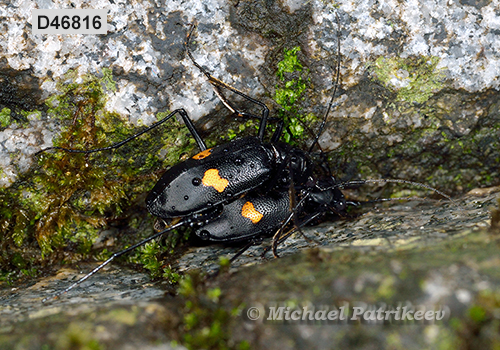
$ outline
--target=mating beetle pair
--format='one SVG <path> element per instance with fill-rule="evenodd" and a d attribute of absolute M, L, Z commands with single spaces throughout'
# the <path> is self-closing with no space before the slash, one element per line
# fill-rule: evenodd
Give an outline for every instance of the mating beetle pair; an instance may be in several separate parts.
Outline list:
<path fill-rule="evenodd" d="M 192 214 L 212 210 L 219 205 L 223 206 L 220 216 L 196 229 L 196 234 L 201 238 L 206 240 L 224 242 L 247 240 L 267 235 L 283 226 L 288 216 L 293 216 L 298 208 L 291 193 L 291 186 L 306 193 L 310 202 L 320 205 L 328 204 L 338 212 L 345 209 L 345 199 L 338 188 L 324 189 L 319 188 L 312 169 L 313 165 L 307 154 L 284 143 L 276 142 L 266 143 L 256 137 L 247 137 L 203 151 L 187 161 L 175 165 L 166 172 L 148 195 L 146 202 L 149 212 L 157 217 L 168 219 L 187 217 Z M 277 139 L 276 132 L 272 139 Z"/>
<path fill-rule="evenodd" d="M 237 116 L 259 118 L 260 122 L 257 136 L 243 138 L 208 150 L 185 111 L 180 109 L 170 115 L 179 113 L 202 151 L 190 159 L 171 167 L 162 177 L 149 194 L 146 200 L 148 211 L 155 216 L 165 219 L 172 219 L 206 211 L 215 210 L 215 206 L 222 206 L 220 215 L 209 222 L 203 224 L 195 231 L 196 235 L 205 240 L 223 242 L 258 240 L 264 236 L 276 233 L 275 242 L 283 228 L 292 220 L 297 229 L 311 219 L 299 220 L 311 214 L 316 216 L 327 208 L 335 212 L 343 212 L 347 204 L 332 175 L 322 180 L 322 188 L 315 173 L 315 165 L 306 152 L 279 141 L 283 128 L 283 121 L 278 119 L 276 129 L 269 143 L 264 141 L 265 129 L 270 118 L 267 106 L 213 77 L 195 61 L 189 49 L 189 42 L 194 28 L 193 24 L 187 37 L 186 44 L 187 53 L 193 63 L 208 79 L 223 103 Z M 262 108 L 262 114 L 257 116 L 238 110 L 231 105 L 224 95 L 223 89 L 229 90 L 256 104 Z M 317 136 L 311 147 L 311 151 L 320 135 L 330 108 L 331 102 Z M 301 202 L 295 195 L 300 192 Z"/>
<path fill-rule="evenodd" d="M 303 151 L 279 141 L 283 128 L 283 121 L 277 120 L 277 127 L 269 142 L 264 141 L 266 125 L 275 118 L 269 118 L 269 110 L 265 104 L 214 78 L 194 60 L 189 49 L 189 42 L 194 29 L 193 25 L 187 37 L 186 44 L 187 53 L 193 63 L 208 79 L 223 103 L 237 116 L 260 119 L 258 136 L 239 139 L 208 149 L 185 110 L 178 109 L 139 133 L 108 147 L 90 150 L 77 150 L 53 147 L 42 150 L 58 149 L 74 153 L 90 153 L 114 149 L 179 115 L 195 140 L 200 150 L 197 155 L 168 169 L 147 196 L 146 203 L 149 213 L 163 219 L 173 219 L 175 223 L 163 230 L 126 249 L 116 253 L 88 274 L 55 296 L 65 293 L 91 276 L 116 258 L 174 229 L 184 226 L 194 227 L 197 236 L 208 241 L 221 242 L 245 241 L 249 242 L 233 259 L 240 255 L 250 245 L 266 236 L 274 235 L 273 250 L 276 256 L 276 246 L 290 235 L 293 231 L 302 227 L 322 213 L 329 211 L 342 214 L 346 206 L 346 201 L 340 189 L 346 185 L 370 182 L 401 182 L 416 184 L 403 180 L 368 180 L 340 183 L 333 177 L 327 165 L 314 163 L 309 156 L 316 144 L 324 128 L 338 83 L 339 57 L 337 68 L 337 80 L 332 98 L 316 136 L 308 152 Z M 238 110 L 227 100 L 223 92 L 224 88 L 263 108 L 262 114 L 258 116 Z M 284 229 L 293 224 L 293 229 L 283 235 Z M 426 185 L 415 184 L 428 188 Z"/>

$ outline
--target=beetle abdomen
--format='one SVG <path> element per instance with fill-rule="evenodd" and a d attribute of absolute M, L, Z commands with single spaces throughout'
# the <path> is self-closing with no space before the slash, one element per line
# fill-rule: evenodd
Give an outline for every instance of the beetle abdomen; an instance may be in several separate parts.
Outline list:
<path fill-rule="evenodd" d="M 243 197 L 225 205 L 220 216 L 199 228 L 195 233 L 201 238 L 206 240 L 222 242 L 227 241 L 247 240 L 255 237 L 272 235 L 280 227 L 290 214 L 290 199 L 287 191 L 282 191 L 263 195 L 252 193 L 248 194 Z"/>
<path fill-rule="evenodd" d="M 147 196 L 146 203 L 149 211 L 153 215 L 164 218 L 181 217 L 207 209 L 212 206 L 226 202 L 234 197 L 257 187 L 270 177 L 273 170 L 272 154 L 256 137 L 250 137 L 237 140 L 227 144 L 206 150 L 185 161 L 174 166 L 165 172 L 162 177 Z"/>

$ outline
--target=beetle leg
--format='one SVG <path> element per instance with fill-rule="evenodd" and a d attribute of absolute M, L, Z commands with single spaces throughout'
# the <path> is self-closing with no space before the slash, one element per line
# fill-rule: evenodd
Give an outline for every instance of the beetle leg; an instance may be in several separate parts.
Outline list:
<path fill-rule="evenodd" d="M 261 141 L 263 141 L 266 127 L 269 116 L 269 108 L 263 103 L 245 94 L 239 90 L 214 77 L 205 69 L 195 61 L 189 48 L 189 44 L 196 25 L 193 22 L 186 38 L 185 45 L 187 54 L 195 66 L 205 75 L 207 79 L 214 87 L 216 93 L 226 107 L 234 113 L 240 116 L 254 117 L 260 119 L 260 122 L 258 136 Z M 239 95 L 249 101 L 261 107 L 262 109 L 262 115 L 259 117 L 253 115 L 236 109 L 227 99 L 222 92 L 221 88 L 227 89 Z"/>
<path fill-rule="evenodd" d="M 302 219 L 299 224 L 291 229 L 283 235 L 280 234 L 278 237 L 276 234 L 273 238 L 272 244 L 264 249 L 264 251 L 260 257 L 264 258 L 266 253 L 270 250 L 273 249 L 273 253 L 275 257 L 279 257 L 277 254 L 277 247 L 281 244 L 293 234 L 297 229 L 302 227 L 306 225 L 311 221 L 318 217 L 323 212 L 319 212 L 312 214 Z M 279 229 L 282 231 L 282 228 Z"/>
<path fill-rule="evenodd" d="M 50 150 L 62 150 L 71 153 L 81 153 L 88 154 L 103 151 L 114 149 L 118 148 L 127 143 L 138 137 L 159 126 L 170 119 L 178 113 L 180 114 L 186 126 L 196 141 L 201 151 L 207 150 L 207 148 L 203 140 L 197 131 L 193 123 L 184 109 L 181 108 L 173 111 L 169 115 L 164 118 L 141 131 L 121 141 L 106 147 L 88 150 L 70 149 L 65 148 L 61 147 L 50 147 L 40 150 L 33 155 L 36 156 L 41 153 Z"/>
<path fill-rule="evenodd" d="M 233 262 L 239 257 L 252 246 L 256 243 L 252 240 L 250 240 L 246 245 L 241 248 L 240 249 L 237 253 L 230 258 L 229 262 L 231 263 Z"/>
<path fill-rule="evenodd" d="M 271 144 L 278 142 L 283 130 L 284 125 L 284 121 L 282 119 L 278 120 L 278 121 L 276 129 L 271 139 Z"/>
<path fill-rule="evenodd" d="M 116 253 L 115 253 L 109 258 L 83 277 L 65 289 L 56 293 L 50 297 L 47 297 L 42 300 L 42 304 L 43 303 L 51 299 L 56 299 L 61 295 L 69 291 L 83 282 L 96 273 L 116 258 L 129 252 L 166 233 L 182 226 L 188 223 L 190 221 L 187 219 L 176 224 L 171 226 L 166 229 L 147 238 L 135 244 L 130 247 Z"/>

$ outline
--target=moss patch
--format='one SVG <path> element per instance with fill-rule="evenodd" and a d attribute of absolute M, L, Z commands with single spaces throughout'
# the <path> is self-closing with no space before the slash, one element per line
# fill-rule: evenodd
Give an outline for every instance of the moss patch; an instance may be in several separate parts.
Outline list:
<path fill-rule="evenodd" d="M 179 294 L 184 298 L 185 302 L 183 313 L 183 321 L 179 330 L 182 340 L 182 344 L 189 349 L 197 349 L 201 348 L 208 349 L 249 349 L 248 341 L 243 341 L 235 342 L 231 339 L 230 326 L 241 311 L 243 305 L 239 305 L 229 310 L 223 307 L 222 300 L 224 297 L 220 288 L 208 288 L 205 281 L 199 273 L 194 272 L 185 276 L 181 281 L 179 288 Z"/>
<path fill-rule="evenodd" d="M 59 252 L 65 249 L 65 261 L 80 259 L 89 255 L 100 230 L 124 215 L 130 215 L 130 208 L 137 205 L 139 198 L 149 191 L 165 168 L 177 162 L 195 147 L 187 129 L 179 122 L 173 120 L 165 125 L 113 151 L 95 153 L 88 155 L 58 151 L 48 151 L 39 155 L 35 166 L 10 187 L 0 190 L 0 225 L 2 232 L 0 239 L 0 266 L 4 277 L 18 274 L 21 267 L 29 270 L 31 265 L 44 266 L 40 261 L 60 260 Z M 104 147 L 137 133 L 140 129 L 130 125 L 117 114 L 104 109 L 106 102 L 106 91 L 115 89 L 110 71 L 105 71 L 102 78 L 86 76 L 81 83 L 76 83 L 76 74 L 71 71 L 57 87 L 60 93 L 47 99 L 47 117 L 59 119 L 62 126 L 61 133 L 53 140 L 54 146 L 84 150 Z M 152 224 L 147 230 L 140 230 L 143 235 L 152 233 Z M 65 248 L 69 245 L 73 248 L 71 253 Z M 130 238 L 119 242 L 125 245 Z M 133 241 L 139 238 L 131 236 Z"/>
<path fill-rule="evenodd" d="M 10 125 L 11 121 L 10 114 L 11 114 L 11 110 L 8 108 L 3 108 L 0 112 L 0 126 L 3 128 L 5 128 Z"/>
<path fill-rule="evenodd" d="M 276 113 L 276 117 L 282 120 L 284 124 L 283 135 L 283 140 L 288 143 L 293 145 L 297 145 L 297 141 L 311 135 L 305 134 L 305 130 L 310 126 L 312 122 L 316 121 L 316 117 L 312 114 L 302 114 L 298 103 L 303 99 L 303 93 L 309 86 L 308 70 L 303 67 L 298 58 L 297 54 L 301 48 L 297 46 L 290 49 L 284 49 L 283 60 L 277 63 L 278 68 L 276 74 L 279 80 L 276 87 L 274 99 L 281 107 Z"/>
<path fill-rule="evenodd" d="M 440 58 L 431 56 L 430 57 L 408 58 L 390 58 L 380 57 L 373 63 L 369 66 L 375 78 L 380 81 L 388 88 L 396 92 L 396 100 L 399 102 L 412 102 L 420 104 L 425 102 L 434 94 L 443 88 L 443 82 L 444 77 L 443 70 L 436 68 Z"/>

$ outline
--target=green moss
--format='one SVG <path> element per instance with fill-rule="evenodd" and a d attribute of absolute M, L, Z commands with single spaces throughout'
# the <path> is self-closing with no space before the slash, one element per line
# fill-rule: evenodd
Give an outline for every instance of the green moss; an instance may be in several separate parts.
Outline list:
<path fill-rule="evenodd" d="M 299 101 L 303 98 L 302 96 L 308 85 L 308 71 L 304 69 L 298 58 L 297 54 L 300 50 L 300 47 L 295 47 L 289 50 L 285 48 L 284 53 L 284 59 L 278 63 L 277 75 L 279 82 L 276 87 L 274 99 L 281 107 L 277 112 L 276 116 L 284 121 L 283 138 L 285 142 L 295 145 L 297 140 L 303 139 L 305 136 L 304 132 L 307 126 L 316 120 L 315 116 L 311 114 L 304 115 L 300 113 Z"/>
<path fill-rule="evenodd" d="M 242 123 L 238 125 L 237 130 L 231 128 L 227 130 L 226 135 L 222 135 L 221 138 L 223 140 L 230 141 L 238 136 L 240 136 L 248 129 L 258 130 L 258 125 L 256 121 L 254 120 L 248 120 L 244 123 Z"/>
<path fill-rule="evenodd" d="M 43 152 L 38 156 L 36 165 L 9 188 L 0 189 L 0 243 L 2 250 L 0 257 L 0 267 L 6 272 L 18 269 L 11 259 L 18 252 L 27 261 L 34 264 L 72 243 L 74 255 L 67 251 L 67 259 L 80 259 L 88 255 L 101 229 L 127 211 L 157 180 L 162 169 L 177 162 L 194 148 L 194 142 L 183 124 L 173 121 L 113 151 L 95 153 L 88 155 L 58 151 Z M 101 79 L 87 75 L 81 83 L 76 83 L 76 72 L 69 72 L 57 86 L 59 94 L 49 97 L 46 101 L 49 116 L 60 120 L 62 131 L 53 141 L 54 146 L 84 150 L 104 147 L 137 133 L 140 129 L 130 125 L 117 114 L 104 109 L 106 102 L 106 90 L 115 89 L 110 70 L 105 70 Z M 141 230 L 144 235 L 150 234 L 151 230 Z M 120 243 L 126 244 L 127 239 Z"/>
<path fill-rule="evenodd" d="M 169 264 L 168 266 L 163 266 L 162 277 L 163 279 L 167 281 L 171 284 L 175 285 L 180 281 L 182 276 L 173 269 L 172 268 Z"/>
<path fill-rule="evenodd" d="M 102 72 L 103 76 L 102 81 L 105 85 L 107 89 L 113 92 L 116 92 L 116 84 L 113 79 L 112 74 L 112 70 L 107 68 L 103 68 Z"/>
<path fill-rule="evenodd" d="M 432 56 L 416 58 L 390 58 L 380 57 L 373 63 L 369 66 L 375 78 L 380 81 L 388 88 L 396 93 L 396 102 L 412 102 L 420 104 L 424 103 L 434 94 L 443 88 L 443 83 L 444 75 L 441 69 L 436 68 L 440 58 Z"/>
<path fill-rule="evenodd" d="M 304 99 L 303 94 L 309 87 L 308 70 L 304 70 L 303 66 L 299 60 L 297 55 L 301 47 L 295 47 L 291 49 L 284 49 L 284 55 L 283 60 L 277 63 L 277 69 L 276 73 L 278 80 L 275 91 L 274 100 L 281 106 L 274 116 L 275 117 L 284 121 L 283 135 L 283 140 L 292 145 L 297 146 L 300 141 L 312 136 L 305 133 L 309 126 L 318 119 L 312 114 L 305 114 L 301 113 L 300 102 Z M 239 123 L 236 128 L 231 128 L 225 132 L 221 139 L 230 141 L 236 137 L 240 137 L 249 131 L 254 131 L 258 129 L 259 125 L 258 121 L 254 120 L 249 120 L 243 123 Z M 268 126 L 271 132 L 275 131 L 276 127 L 276 123 L 269 123 Z"/>
<path fill-rule="evenodd" d="M 11 114 L 11 110 L 8 108 L 3 108 L 0 112 L 0 126 L 4 128 L 10 125 L 11 121 L 10 114 Z"/>
<path fill-rule="evenodd" d="M 110 211 L 117 213 L 122 211 L 121 203 L 126 197 L 124 187 L 120 185 L 120 178 L 112 174 L 111 167 L 92 163 L 90 157 L 80 154 L 71 154 L 64 152 L 42 153 L 39 159 L 40 168 L 36 170 L 32 179 L 32 185 L 23 190 L 30 194 L 21 204 L 35 213 L 36 229 L 35 236 L 44 254 L 52 252 L 54 248 L 63 245 L 66 238 L 85 244 L 87 251 L 97 236 L 94 229 L 105 225 L 105 212 Z M 48 114 L 65 122 L 71 120 L 71 124 L 65 126 L 62 133 L 54 141 L 54 146 L 77 149 L 91 149 L 105 146 L 109 138 L 101 124 L 105 122 L 116 122 L 118 115 L 104 111 L 105 97 L 102 82 L 95 78 L 88 77 L 83 84 L 71 83 L 58 86 L 63 93 L 50 99 Z M 115 163 L 112 159 L 111 164 Z"/>
<path fill-rule="evenodd" d="M 138 255 L 140 256 L 140 261 L 145 269 L 149 270 L 152 278 L 158 278 L 161 274 L 161 264 L 157 257 L 157 256 L 160 251 L 160 244 L 156 241 L 151 241 L 142 246 L 138 251 Z"/>
<path fill-rule="evenodd" d="M 203 277 L 198 272 L 192 272 L 184 277 L 181 281 L 178 290 L 180 295 L 185 299 L 184 314 L 183 320 L 180 331 L 183 340 L 182 343 L 189 349 L 243 349 L 247 348 L 248 343 L 244 342 L 236 344 L 229 342 L 230 336 L 229 329 L 229 325 L 234 317 L 238 315 L 242 307 L 237 307 L 228 312 L 222 305 L 221 301 L 223 297 L 221 289 L 217 287 L 210 289 L 206 287 Z"/>
<path fill-rule="evenodd" d="M 275 101 L 282 106 L 285 111 L 291 111 L 294 107 L 294 105 L 300 97 L 306 88 L 305 82 L 300 79 L 297 81 L 293 80 L 285 82 L 284 87 L 276 89 Z"/>
<path fill-rule="evenodd" d="M 182 340 L 181 343 L 189 349 L 250 349 L 250 344 L 246 341 L 235 342 L 231 340 L 230 328 L 233 323 L 240 315 L 244 305 L 240 304 L 234 307 L 228 307 L 227 303 L 223 303 L 225 297 L 220 287 L 208 288 L 207 283 L 207 279 L 197 271 L 192 271 L 181 279 L 178 289 L 179 296 L 184 299 L 183 319 L 180 326 L 179 333 Z"/>
<path fill-rule="evenodd" d="M 161 247 L 157 241 L 152 241 L 139 248 L 136 252 L 135 256 L 131 257 L 129 261 L 140 264 L 147 270 L 149 271 L 151 278 L 156 279 L 161 277 L 173 285 L 177 284 L 181 278 L 181 275 L 174 271 L 171 266 L 165 263 L 160 257 L 165 251 L 166 247 Z M 173 253 L 173 249 L 176 244 L 171 244 L 170 249 L 167 248 L 167 252 Z M 178 237 L 180 235 L 174 235 Z"/>
<path fill-rule="evenodd" d="M 300 47 L 297 46 L 289 50 L 287 49 L 284 50 L 284 57 L 282 61 L 278 62 L 278 69 L 276 74 L 280 80 L 285 81 L 285 73 L 293 73 L 297 71 L 302 71 L 303 67 L 298 58 L 296 53 L 300 51 Z"/>

